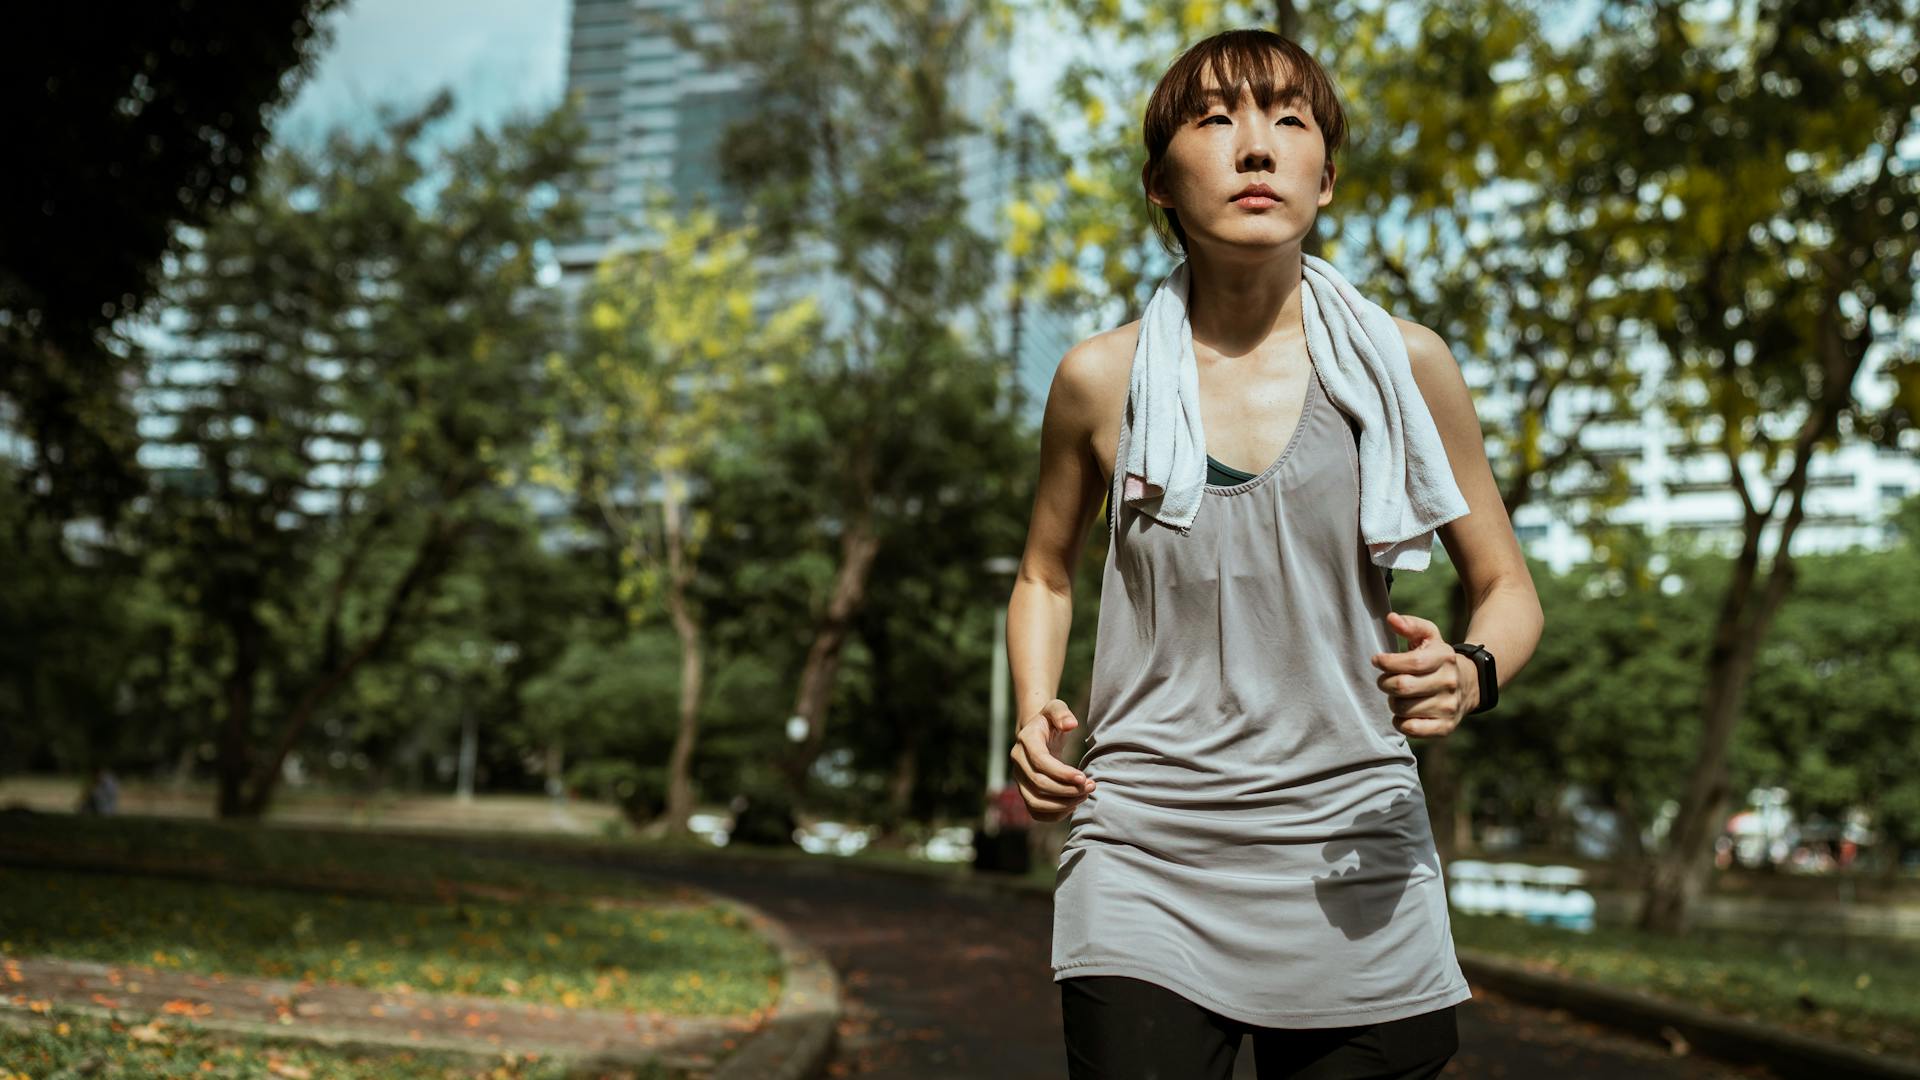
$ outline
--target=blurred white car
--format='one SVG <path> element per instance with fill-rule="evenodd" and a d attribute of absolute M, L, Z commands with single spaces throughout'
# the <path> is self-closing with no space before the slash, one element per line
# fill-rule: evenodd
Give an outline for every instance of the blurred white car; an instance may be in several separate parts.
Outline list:
<path fill-rule="evenodd" d="M 940 828 L 924 843 L 911 845 L 908 852 L 914 857 L 936 862 L 957 863 L 972 863 L 974 856 L 973 838 L 975 833 L 972 827 L 963 825 Z"/>
<path fill-rule="evenodd" d="M 817 854 L 852 855 L 867 846 L 873 831 L 872 827 L 854 828 L 838 822 L 822 821 L 796 828 L 794 835 L 796 842 L 809 853 Z"/>
<path fill-rule="evenodd" d="M 688 820 L 689 830 L 715 846 L 726 846 L 729 842 L 732 825 L 732 819 L 726 815 L 711 813 L 693 813 Z"/>

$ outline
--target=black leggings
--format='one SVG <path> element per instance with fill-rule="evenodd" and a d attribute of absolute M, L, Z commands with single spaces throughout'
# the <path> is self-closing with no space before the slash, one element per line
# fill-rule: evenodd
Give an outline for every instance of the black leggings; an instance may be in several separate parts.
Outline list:
<path fill-rule="evenodd" d="M 1228 1080 L 1244 1035 L 1251 1033 L 1258 1080 L 1425 1080 L 1437 1076 L 1459 1047 L 1454 1006 L 1398 1020 L 1334 1028 L 1267 1028 L 1229 1019 L 1165 987 L 1136 978 L 1106 975 L 1072 977 L 1060 980 L 1070 1080 Z"/>

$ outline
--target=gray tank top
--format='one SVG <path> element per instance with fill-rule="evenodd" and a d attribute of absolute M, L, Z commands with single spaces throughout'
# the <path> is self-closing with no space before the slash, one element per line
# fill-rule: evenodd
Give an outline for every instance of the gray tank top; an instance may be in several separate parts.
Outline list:
<path fill-rule="evenodd" d="M 1405 1018 L 1471 999 L 1454 953 L 1445 890 L 1413 754 L 1378 686 L 1370 655 L 1403 647 L 1387 623 L 1388 580 L 1368 558 L 1358 527 L 1358 456 L 1349 422 L 1326 395 L 1315 371 L 1289 445 L 1260 475 L 1228 486 L 1209 486 L 1187 537 L 1123 505 L 1116 467 L 1084 751 L 1079 765 L 1098 785 L 1072 812 L 1058 868 L 1052 947 L 1054 978 L 1121 974 L 1159 984 L 1232 1019 L 1267 1027 L 1329 1028 Z M 1116 462 L 1124 462 L 1131 416 L 1123 416 Z"/>

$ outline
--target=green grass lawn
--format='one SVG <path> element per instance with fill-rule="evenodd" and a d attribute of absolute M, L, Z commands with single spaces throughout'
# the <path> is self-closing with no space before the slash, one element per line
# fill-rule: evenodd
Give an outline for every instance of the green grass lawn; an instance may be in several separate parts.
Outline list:
<path fill-rule="evenodd" d="M 1863 1049 L 1920 1058 L 1920 966 L 1913 943 L 1889 943 L 1878 951 L 1854 949 L 1852 958 L 1810 936 L 1783 940 L 1719 933 L 1665 939 L 1626 928 L 1602 928 L 1584 934 L 1499 916 L 1454 915 L 1451 920 L 1457 945 L 1545 966 L 1558 973 L 1658 995 Z"/>
<path fill-rule="evenodd" d="M 388 895 L 442 896 L 459 887 L 526 889 L 538 894 L 573 896 L 584 892 L 632 897 L 667 896 L 670 891 L 592 867 L 533 864 L 512 856 L 512 842 L 502 840 L 497 853 L 482 851 L 454 836 L 445 840 L 228 822 L 132 817 L 98 818 L 73 815 L 27 814 L 7 816 L 0 824 L 0 858 L 98 861 L 124 867 L 162 865 L 219 874 L 262 875 L 328 882 L 348 889 L 362 885 Z M 605 849 L 607 842 L 584 845 L 587 850 Z"/>
<path fill-rule="evenodd" d="M 729 910 L 715 905 L 663 907 L 597 907 L 586 897 L 527 902 L 387 900 L 115 874 L 0 868 L 0 953 L 46 955 L 172 970 L 334 981 L 371 988 L 474 994 L 575 1007 L 655 1009 L 676 1014 L 746 1014 L 774 1003 L 782 970 L 777 950 Z"/>
<path fill-rule="evenodd" d="M 492 1064 L 426 1052 L 393 1051 L 375 1054 L 325 1048 L 290 1040 L 268 1040 L 212 1032 L 189 1023 L 168 1021 L 131 1024 L 85 1016 L 56 1006 L 46 1013 L 7 1017 L 0 1025 L 0 1080 L 40 1079 L 58 1076 L 84 1076 L 108 1080 L 180 1080 L 219 1077 L 225 1080 L 417 1080 L 565 1080 L 571 1073 L 558 1063 L 525 1055 L 503 1054 Z M 682 1074 L 661 1067 L 649 1070 L 593 1070 L 591 1075 L 633 1080 L 672 1080 Z"/>

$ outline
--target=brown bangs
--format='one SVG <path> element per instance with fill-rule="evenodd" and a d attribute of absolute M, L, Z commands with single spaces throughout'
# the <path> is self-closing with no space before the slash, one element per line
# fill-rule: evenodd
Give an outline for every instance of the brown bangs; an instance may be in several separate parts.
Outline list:
<path fill-rule="evenodd" d="M 1346 118 L 1333 80 L 1319 63 L 1294 41 L 1267 29 L 1250 28 L 1225 31 L 1190 46 L 1167 70 L 1149 98 L 1142 127 L 1148 158 L 1142 181 L 1156 174 L 1174 134 L 1182 125 L 1204 114 L 1216 101 L 1216 92 L 1205 87 L 1204 75 L 1211 70 L 1219 102 L 1230 109 L 1238 105 L 1242 92 L 1251 92 L 1255 105 L 1264 111 L 1277 103 L 1302 102 L 1311 108 L 1313 120 L 1322 132 L 1327 162 L 1331 165 L 1346 136 Z M 1172 210 L 1162 211 L 1183 251 L 1186 238 Z"/>

